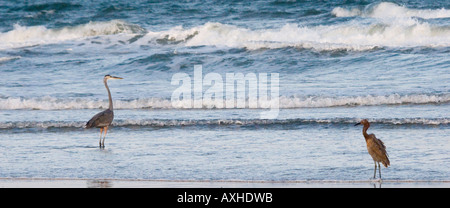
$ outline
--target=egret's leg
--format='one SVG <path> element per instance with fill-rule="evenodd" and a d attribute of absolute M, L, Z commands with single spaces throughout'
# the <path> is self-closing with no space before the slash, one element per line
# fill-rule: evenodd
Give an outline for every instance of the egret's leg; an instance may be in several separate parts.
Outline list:
<path fill-rule="evenodd" d="M 377 165 L 375 161 L 374 162 L 375 165 L 374 170 L 374 178 L 373 176 L 374 180 L 376 177 L 376 173 Z"/>
<path fill-rule="evenodd" d="M 381 180 L 381 172 L 380 163 L 378 161 L 378 164 L 379 176 Z"/>
<path fill-rule="evenodd" d="M 101 142 L 102 138 L 103 128 L 100 128 L 100 136 L 99 145 L 101 148 Z"/>
<path fill-rule="evenodd" d="M 105 134 L 103 138 L 103 142 L 102 147 L 106 146 L 104 144 L 107 132 L 108 128 L 107 125 L 105 128 L 104 126 Z"/>

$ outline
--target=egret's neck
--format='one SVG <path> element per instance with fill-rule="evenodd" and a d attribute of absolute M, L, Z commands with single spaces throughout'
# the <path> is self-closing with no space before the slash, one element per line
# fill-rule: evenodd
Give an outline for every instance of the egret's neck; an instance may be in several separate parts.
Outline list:
<path fill-rule="evenodd" d="M 105 78 L 104 83 L 108 93 L 109 101 L 109 110 L 113 111 L 111 110 L 113 110 L 113 106 L 111 94 L 109 88 L 107 84 L 107 80 Z"/>
<path fill-rule="evenodd" d="M 370 126 L 369 124 L 364 124 L 363 130 L 363 134 L 366 139 L 368 136 L 367 131 Z"/>

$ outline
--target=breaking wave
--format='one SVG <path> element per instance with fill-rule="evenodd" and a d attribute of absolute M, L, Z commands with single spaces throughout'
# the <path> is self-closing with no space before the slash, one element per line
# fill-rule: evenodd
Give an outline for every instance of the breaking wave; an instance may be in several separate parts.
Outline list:
<path fill-rule="evenodd" d="M 221 47 L 244 48 L 251 50 L 262 49 L 266 48 L 273 49 L 289 47 L 293 47 L 318 50 L 319 51 L 344 50 L 364 51 L 376 49 L 382 47 L 446 47 L 450 46 L 450 28 L 445 26 L 440 26 L 429 24 L 429 23 L 410 18 L 389 22 L 367 24 L 355 22 L 354 21 L 341 24 L 322 26 L 304 26 L 293 24 L 286 24 L 280 28 L 270 29 L 253 30 L 237 26 L 212 22 L 188 29 L 178 26 L 166 31 L 155 32 L 149 31 L 143 40 L 150 40 L 158 43 L 173 44 L 183 44 L 186 46 L 212 46 Z"/>
<path fill-rule="evenodd" d="M 191 28 L 185 28 L 178 26 L 165 31 L 149 31 L 145 37 L 152 39 L 159 43 L 174 44 L 184 44 L 188 46 L 210 46 L 255 49 L 267 48 L 272 49 L 290 47 L 294 47 L 318 50 L 318 51 L 347 50 L 362 51 L 376 49 L 382 47 L 450 47 L 450 26 L 432 24 L 421 19 L 450 18 L 450 11 L 443 8 L 435 10 L 429 9 L 411 9 L 388 2 L 368 5 L 365 9 L 354 8 L 350 9 L 336 7 L 330 12 L 337 17 L 362 16 L 381 19 L 377 21 L 355 20 L 327 25 L 307 26 L 296 24 L 286 24 L 279 27 L 253 30 L 248 28 L 214 22 L 210 22 Z"/>
<path fill-rule="evenodd" d="M 324 96 L 310 96 L 306 97 L 292 96 L 281 96 L 279 99 L 279 108 L 316 108 L 327 107 L 350 106 L 365 106 L 388 105 L 421 104 L 440 104 L 450 102 L 450 94 L 417 94 L 407 95 L 391 94 L 393 95 L 377 96 L 373 95 L 363 96 L 330 97 Z M 22 109 L 45 110 L 58 110 L 81 109 L 97 109 L 101 108 L 106 109 L 109 105 L 107 100 L 91 99 L 84 98 L 64 99 L 46 96 L 37 98 L 18 98 L 12 97 L 4 98 L 0 98 L 0 110 L 17 110 Z M 140 98 L 131 100 L 114 100 L 114 109 L 176 109 L 191 108 L 193 100 L 183 100 L 172 103 L 170 99 L 158 98 Z M 216 108 L 217 103 L 213 100 L 208 102 L 204 101 L 202 108 L 207 109 L 212 108 Z M 265 103 L 259 103 L 260 108 L 269 108 L 271 105 L 270 100 Z"/>
<path fill-rule="evenodd" d="M 10 56 L 8 57 L 0 57 L 0 63 L 14 60 L 19 59 L 22 57 L 20 56 Z"/>
<path fill-rule="evenodd" d="M 182 127 L 193 126 L 197 127 L 206 126 L 210 127 L 215 126 L 229 126 L 233 125 L 246 126 L 252 126 L 256 125 L 265 126 L 290 125 L 326 124 L 347 124 L 351 125 L 360 121 L 360 118 L 342 118 L 320 119 L 299 119 L 277 119 L 273 120 L 257 119 L 223 119 L 201 120 L 187 120 L 165 119 L 153 119 L 131 120 L 122 120 L 118 119 L 113 121 L 112 125 L 118 127 L 155 127 L 159 128 L 166 127 Z M 85 121 L 18 121 L 16 122 L 0 122 L 0 129 L 13 129 L 36 128 L 42 129 L 55 128 L 83 128 Z M 392 118 L 388 119 L 371 119 L 370 122 L 375 123 L 391 125 L 448 125 L 450 121 L 448 118 Z"/>
<path fill-rule="evenodd" d="M 444 8 L 438 9 L 413 9 L 398 5 L 394 3 L 388 2 L 380 2 L 382 3 L 371 4 L 367 6 L 363 9 L 357 8 L 352 8 L 348 9 L 340 7 L 337 7 L 332 10 L 332 14 L 338 17 L 351 17 L 356 16 L 376 18 L 400 18 L 417 17 L 425 19 L 448 18 L 450 17 L 450 11 Z"/>
<path fill-rule="evenodd" d="M 433 104 L 446 103 L 450 102 L 450 94 L 436 95 L 419 94 L 411 95 L 407 95 L 391 94 L 393 95 L 381 96 L 376 96 L 372 95 L 364 96 L 342 97 L 331 97 L 311 96 L 306 98 L 286 97 L 280 97 L 280 105 L 283 108 L 303 108 L 326 107 L 349 106 L 364 106 L 387 105 L 393 105 L 416 104 Z"/>
<path fill-rule="evenodd" d="M 14 48 L 35 45 L 57 43 L 63 41 L 74 40 L 103 35 L 126 34 L 139 34 L 147 32 L 143 28 L 137 25 L 128 23 L 121 20 L 110 20 L 112 21 L 98 22 L 87 22 L 89 23 L 74 26 L 70 26 L 59 28 L 52 28 L 50 29 L 44 26 L 22 26 L 18 24 L 15 24 L 13 30 L 2 33 L 0 33 L 0 49 Z"/>
<path fill-rule="evenodd" d="M 245 48 L 250 50 L 292 47 L 310 49 L 321 51 L 344 50 L 364 51 L 387 47 L 450 47 L 450 28 L 446 25 L 438 25 L 427 22 L 421 19 L 446 18 L 450 17 L 450 10 L 443 9 L 433 10 L 428 9 L 421 10 L 408 8 L 391 3 L 384 2 L 374 5 L 370 5 L 363 9 L 355 8 L 349 9 L 337 7 L 330 12 L 337 17 L 359 16 L 379 18 L 392 18 L 387 21 L 375 21 L 369 22 L 360 20 L 356 20 L 326 25 L 310 26 L 298 24 L 285 24 L 275 28 L 255 29 L 216 22 L 209 22 L 189 28 L 177 26 L 161 31 L 155 31 L 147 30 L 138 25 L 119 20 L 92 22 L 84 24 L 59 28 L 48 28 L 44 26 L 23 26 L 16 24 L 11 31 L 0 33 L 0 50 L 4 49 L 55 43 L 72 40 L 82 40 L 89 37 L 124 34 L 133 35 L 128 44 L 147 45 L 151 43 L 164 45 L 199 46 L 206 46 L 240 48 Z"/>

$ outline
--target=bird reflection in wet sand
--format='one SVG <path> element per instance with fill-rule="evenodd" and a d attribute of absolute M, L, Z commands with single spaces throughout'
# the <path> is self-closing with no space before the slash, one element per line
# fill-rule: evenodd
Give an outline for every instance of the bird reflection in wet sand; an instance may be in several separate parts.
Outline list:
<path fill-rule="evenodd" d="M 112 186 L 112 185 L 111 181 L 107 180 L 88 180 L 87 183 L 87 187 L 90 188 L 111 188 Z"/>
<path fill-rule="evenodd" d="M 376 138 L 374 134 L 368 134 L 367 131 L 370 126 L 370 124 L 367 119 L 363 119 L 362 121 L 354 125 L 356 126 L 360 124 L 364 125 L 363 126 L 363 135 L 365 139 L 367 147 L 368 152 L 371 156 L 375 164 L 374 175 L 374 179 L 376 178 L 376 174 L 377 164 L 378 162 L 379 177 L 380 181 L 381 179 L 380 161 L 386 168 L 390 165 L 390 163 L 386 149 L 386 148 L 382 140 Z"/>
<path fill-rule="evenodd" d="M 381 180 L 379 183 L 375 183 L 373 183 L 373 188 L 381 188 L 382 188 L 381 185 L 382 185 Z M 378 187 L 377 186 L 377 184 L 378 184 Z"/>
<path fill-rule="evenodd" d="M 104 148 L 104 143 L 106 136 L 108 128 L 111 124 L 114 118 L 113 105 L 111 94 L 109 88 L 107 84 L 107 80 L 112 79 L 123 79 L 123 78 L 111 76 L 112 75 L 105 75 L 103 81 L 108 93 L 109 101 L 109 108 L 95 115 L 88 121 L 84 127 L 87 128 L 91 128 L 93 127 L 100 128 L 100 139 L 99 144 L 100 148 Z M 102 140 L 102 134 L 104 130 L 104 132 L 103 143 Z"/>

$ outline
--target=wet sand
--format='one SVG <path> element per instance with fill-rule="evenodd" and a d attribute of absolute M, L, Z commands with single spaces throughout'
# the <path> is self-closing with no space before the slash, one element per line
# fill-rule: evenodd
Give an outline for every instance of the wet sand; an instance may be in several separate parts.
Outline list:
<path fill-rule="evenodd" d="M 285 181 L 281 182 L 277 181 L 235 181 L 231 180 L 227 181 L 216 180 L 212 181 L 207 180 L 203 181 L 193 180 L 142 180 L 138 179 L 134 180 L 120 179 L 71 179 L 59 178 L 55 179 L 45 178 L 0 178 L 0 187 L 3 188 L 450 188 L 450 181 L 420 181 L 398 180 L 384 180 L 380 181 L 376 180 L 356 181 Z"/>

